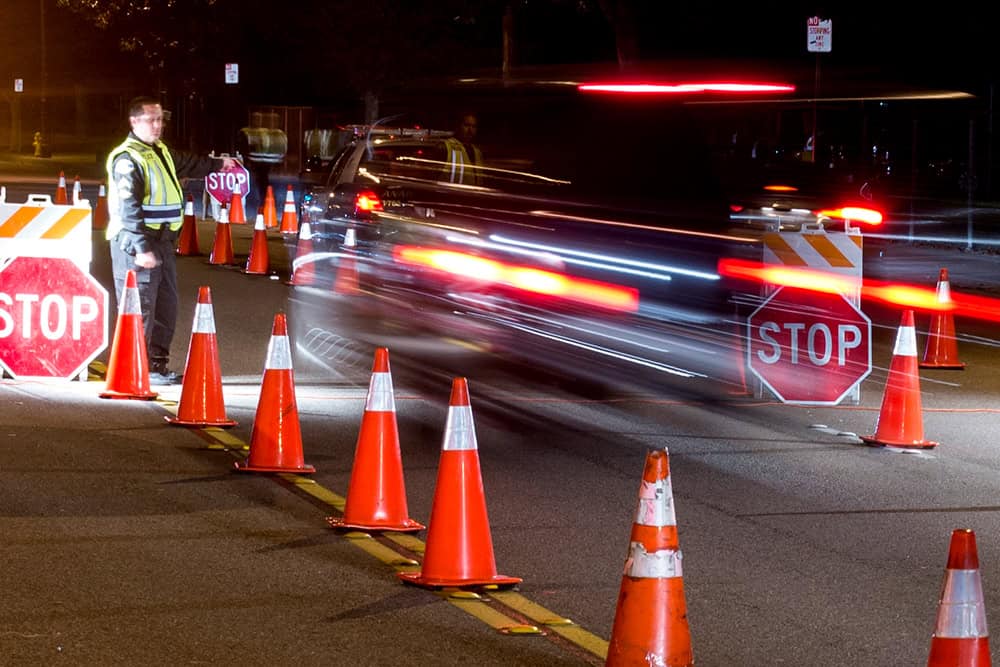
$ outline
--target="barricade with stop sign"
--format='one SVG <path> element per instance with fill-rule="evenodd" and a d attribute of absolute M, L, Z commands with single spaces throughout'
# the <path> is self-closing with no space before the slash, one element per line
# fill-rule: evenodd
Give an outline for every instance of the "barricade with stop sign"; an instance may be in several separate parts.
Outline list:
<path fill-rule="evenodd" d="M 745 350 L 754 347 L 767 359 L 775 356 L 773 345 L 787 343 L 790 347 L 780 360 L 765 362 L 759 354 L 754 365 L 752 355 L 748 355 L 748 367 L 759 382 L 756 388 L 757 395 L 763 397 L 765 388 L 784 402 L 835 404 L 847 399 L 855 404 L 860 402 L 860 382 L 870 371 L 870 353 L 863 372 L 857 373 L 856 352 L 849 354 L 846 365 L 833 374 L 829 371 L 835 367 L 822 363 L 825 353 L 817 350 L 829 334 L 833 346 L 842 345 L 845 351 L 851 347 L 856 325 L 863 331 L 859 347 L 870 346 L 870 322 L 860 309 L 860 289 L 862 281 L 863 238 L 859 229 L 846 224 L 843 231 L 826 231 L 821 225 L 805 225 L 797 231 L 781 231 L 776 224 L 762 236 L 762 263 L 771 266 L 785 266 L 813 273 L 821 284 L 823 273 L 831 276 L 842 290 L 847 283 L 855 286 L 842 295 L 800 290 L 794 293 L 791 289 L 769 284 L 763 285 L 763 294 L 768 300 L 750 316 L 758 316 L 770 301 L 769 312 L 778 309 L 777 292 L 786 289 L 780 300 L 800 302 L 783 306 L 802 312 L 801 321 L 787 322 L 788 328 L 770 334 L 767 328 L 762 332 L 749 326 Z M 836 321 L 822 318 L 824 306 L 854 323 L 839 327 Z M 784 368 L 789 363 L 800 378 L 778 378 L 777 368 Z M 842 393 L 836 390 L 845 384 L 849 372 L 856 373 L 857 379 L 846 382 L 849 388 Z M 812 351 L 815 357 L 809 357 L 809 341 L 814 344 Z M 846 311 L 841 303 L 845 300 L 850 308 Z M 787 389 L 802 384 L 802 389 Z M 831 359 L 840 359 L 831 351 Z M 773 339 L 759 338 L 760 333 Z M 838 343 L 839 334 L 846 337 Z M 764 351 L 769 345 L 772 353 Z M 854 313 L 861 317 L 856 322 Z"/>
<path fill-rule="evenodd" d="M 89 274 L 92 242 L 92 212 L 88 201 L 81 200 L 71 205 L 54 205 L 49 195 L 31 194 L 25 204 L 6 203 L 5 192 L 0 191 L 0 372 L 18 378 L 65 379 L 86 378 L 87 365 L 108 346 L 108 291 Z"/>

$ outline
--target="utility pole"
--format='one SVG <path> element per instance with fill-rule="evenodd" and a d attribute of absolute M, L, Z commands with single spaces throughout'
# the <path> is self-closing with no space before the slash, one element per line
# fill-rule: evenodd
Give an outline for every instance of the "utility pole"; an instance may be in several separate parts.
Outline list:
<path fill-rule="evenodd" d="M 39 122 L 40 126 L 35 138 L 35 157 L 52 157 L 48 142 L 46 117 L 47 109 L 47 93 L 46 32 L 45 9 L 45 0 L 39 0 L 40 32 L 40 45 L 41 53 L 40 64 L 41 68 L 40 85 L 40 117 Z"/>

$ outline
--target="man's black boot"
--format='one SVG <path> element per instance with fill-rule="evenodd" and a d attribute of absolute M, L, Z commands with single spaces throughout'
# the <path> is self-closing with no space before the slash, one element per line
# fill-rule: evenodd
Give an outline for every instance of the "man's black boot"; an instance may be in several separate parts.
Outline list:
<path fill-rule="evenodd" d="M 181 383 L 183 376 L 167 369 L 167 361 L 156 361 L 150 363 L 149 376 L 150 386 L 161 386 Z"/>

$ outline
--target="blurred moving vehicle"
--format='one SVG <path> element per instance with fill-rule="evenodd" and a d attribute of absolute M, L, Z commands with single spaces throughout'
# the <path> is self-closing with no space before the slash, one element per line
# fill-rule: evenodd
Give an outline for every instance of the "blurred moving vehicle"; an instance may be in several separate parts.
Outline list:
<path fill-rule="evenodd" d="M 761 232 L 817 226 L 843 229 L 844 221 L 876 222 L 870 185 L 852 173 L 777 160 L 755 160 L 757 147 L 740 152 L 736 134 L 720 135 L 717 108 L 743 122 L 750 117 L 727 103 L 791 98 L 795 87 L 774 82 L 628 83 L 537 78 L 528 80 L 472 79 L 382 105 L 394 112 L 387 123 L 341 128 L 349 139 L 328 164 L 315 167 L 304 185 L 300 220 L 309 223 L 319 275 L 331 286 L 342 263 L 358 261 L 367 307 L 411 337 L 426 336 L 456 340 L 596 382 L 674 376 L 739 382 L 743 361 L 738 332 L 743 318 L 761 298 L 761 286 L 723 276 L 717 269 L 722 258 L 761 260 Z M 457 161 L 454 126 L 472 113 L 478 121 L 478 165 L 469 148 Z"/>
<path fill-rule="evenodd" d="M 332 284 L 340 261 L 349 256 L 360 262 L 361 283 L 381 316 L 402 323 L 410 335 L 427 334 L 457 339 L 588 379 L 635 376 L 636 368 L 683 377 L 732 375 L 733 291 L 741 288 L 717 273 L 720 257 L 759 255 L 754 237 L 733 230 L 726 196 L 711 164 L 711 156 L 685 106 L 673 95 L 610 95 L 565 85 L 533 82 L 515 88 L 485 82 L 466 89 L 449 110 L 422 108 L 417 116 L 393 116 L 393 126 L 352 127 L 355 138 L 332 159 L 325 175 L 304 188 L 300 219 L 308 224 L 326 284 Z M 466 157 L 456 164 L 454 134 L 446 129 L 471 112 L 478 118 L 481 165 Z"/>

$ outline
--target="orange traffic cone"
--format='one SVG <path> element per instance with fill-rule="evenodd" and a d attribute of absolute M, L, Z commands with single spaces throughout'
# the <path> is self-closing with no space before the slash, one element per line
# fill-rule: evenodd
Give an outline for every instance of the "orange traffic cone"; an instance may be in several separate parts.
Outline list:
<path fill-rule="evenodd" d="M 694 664 L 683 584 L 682 557 L 679 545 L 669 469 L 669 457 L 667 449 L 648 453 L 638 496 L 638 508 L 631 532 L 629 553 L 625 564 L 607 656 L 606 665 L 656 665 L 666 667 L 680 667 Z"/>
<path fill-rule="evenodd" d="M 200 251 L 196 217 L 195 219 L 193 196 L 189 194 L 186 199 L 182 227 L 180 231 L 176 254 L 182 256 L 197 256 L 201 254 Z"/>
<path fill-rule="evenodd" d="M 74 181 L 72 192 L 72 204 L 77 205 L 83 199 L 82 194 L 82 188 L 80 180 L 79 175 L 76 175 Z"/>
<path fill-rule="evenodd" d="M 68 203 L 67 191 L 65 175 L 62 170 L 59 175 L 58 183 L 54 203 L 58 205 L 67 205 Z"/>
<path fill-rule="evenodd" d="M 187 359 L 183 376 L 182 389 L 176 417 L 165 418 L 172 425 L 232 427 L 238 423 L 226 417 L 222 386 L 222 379 L 216 337 L 214 314 L 209 287 L 203 285 L 199 289 Z"/>
<path fill-rule="evenodd" d="M 251 247 L 244 272 L 248 274 L 254 274 L 259 275 L 269 273 L 269 255 L 266 232 L 263 214 L 257 213 Z"/>
<path fill-rule="evenodd" d="M 316 258 L 313 252 L 310 227 L 308 222 L 303 222 L 296 244 L 295 257 L 292 263 L 292 276 L 290 284 L 297 286 L 308 286 L 315 285 L 317 281 L 317 275 L 315 267 Z"/>
<path fill-rule="evenodd" d="M 905 310 L 897 334 L 894 350 L 875 434 L 861 437 L 867 444 L 909 448 L 933 448 L 939 443 L 924 440 L 921 405 L 913 311 Z"/>
<path fill-rule="evenodd" d="M 355 254 L 355 230 L 351 228 L 346 231 L 344 244 L 338 262 L 337 271 L 334 284 L 334 292 L 343 295 L 356 295 L 360 293 L 358 269 Z"/>
<path fill-rule="evenodd" d="M 268 184 L 266 192 L 263 210 L 265 226 L 268 230 L 277 227 L 278 223 L 276 212 L 276 204 L 274 196 L 273 187 Z"/>
<path fill-rule="evenodd" d="M 294 376 L 285 314 L 280 313 L 275 316 L 267 354 L 261 391 L 252 430 L 247 461 L 234 463 L 239 471 L 268 472 L 314 473 L 316 468 L 303 462 L 300 424 L 295 395 Z"/>
<path fill-rule="evenodd" d="M 214 238 L 213 249 L 209 259 L 209 263 L 215 265 L 223 265 L 232 264 L 234 259 L 233 252 L 232 234 L 228 217 L 228 212 L 224 204 L 220 209 Z"/>
<path fill-rule="evenodd" d="M 396 574 L 405 582 L 425 587 L 452 587 L 518 584 L 522 579 L 497 574 L 480 468 L 473 418 L 466 378 L 454 378 L 451 395 L 422 567 L 421 572 L 401 572 Z"/>
<path fill-rule="evenodd" d="M 928 661 L 928 667 L 990 667 L 991 659 L 984 599 L 981 580 L 975 534 L 971 529 L 959 529 L 952 532 L 947 564 Z"/>
<path fill-rule="evenodd" d="M 298 222 L 293 189 L 291 183 L 287 187 L 286 198 L 280 224 L 280 233 L 285 234 L 294 234 L 298 232 Z"/>
<path fill-rule="evenodd" d="M 102 181 L 99 186 L 99 191 L 94 210 L 92 226 L 93 230 L 102 230 L 106 229 L 109 219 L 109 213 L 107 199 L 106 187 L 105 182 Z"/>
<path fill-rule="evenodd" d="M 243 198 L 238 186 L 232 193 L 229 210 L 229 222 L 232 224 L 246 224 L 246 220 L 245 211 L 243 203 Z"/>
<path fill-rule="evenodd" d="M 328 517 L 327 521 L 333 528 L 354 528 L 406 532 L 419 531 L 425 526 L 409 518 L 401 458 L 392 382 L 389 366 L 388 348 L 378 348 L 375 352 L 374 364 L 364 412 L 356 446 L 354 463 L 343 518 Z"/>
<path fill-rule="evenodd" d="M 149 400 L 157 398 L 157 393 L 150 390 L 150 384 L 148 358 L 136 276 L 135 271 L 129 270 L 126 275 L 126 279 L 119 307 L 119 313 L 107 367 L 105 391 L 99 394 L 101 398 L 114 398 Z"/>
<path fill-rule="evenodd" d="M 950 369 L 959 370 L 964 369 L 965 363 L 959 362 L 953 315 L 952 311 L 953 307 L 950 292 L 950 286 L 947 268 L 941 268 L 936 293 L 937 301 L 941 308 L 933 312 L 931 319 L 924 355 L 918 367 L 925 368 Z"/>

